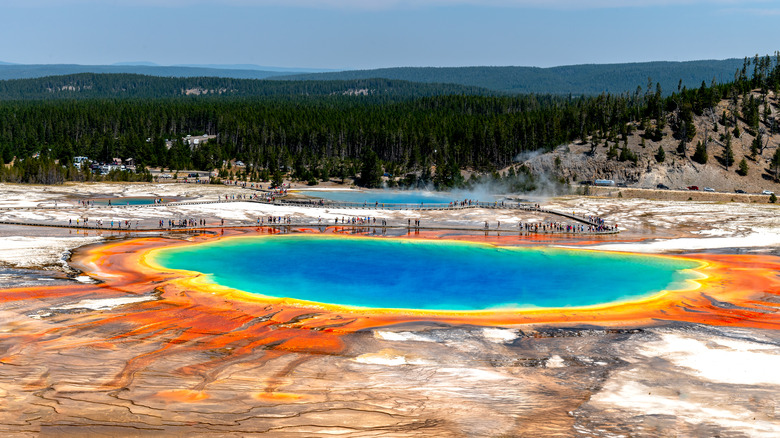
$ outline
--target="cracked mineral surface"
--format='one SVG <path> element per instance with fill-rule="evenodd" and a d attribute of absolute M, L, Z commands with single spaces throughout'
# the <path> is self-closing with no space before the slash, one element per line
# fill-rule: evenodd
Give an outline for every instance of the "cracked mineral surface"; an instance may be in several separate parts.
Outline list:
<path fill-rule="evenodd" d="M 620 225 L 622 233 L 614 236 L 522 238 L 511 227 L 516 221 L 546 221 L 544 215 L 475 209 L 466 212 L 335 210 L 240 203 L 86 210 L 69 201 L 96 195 L 166 196 L 200 200 L 240 191 L 236 188 L 171 185 L 96 184 L 59 187 L 55 192 L 41 187 L 0 185 L 4 198 L 0 220 L 66 224 L 70 218 L 156 221 L 160 218 L 197 217 L 211 223 L 205 233 L 62 229 L 0 225 L 0 434 L 16 436 L 256 436 L 650 436 L 779 436 L 780 350 L 778 208 L 771 205 L 583 197 L 565 197 L 541 201 L 550 209 L 597 215 Z M 353 215 L 377 217 L 400 223 L 413 216 L 428 224 L 469 225 L 500 221 L 505 229 L 488 233 L 423 232 L 408 237 L 465 239 L 500 244 L 549 244 L 621 251 L 680 254 L 707 261 L 708 278 L 700 289 L 655 302 L 590 311 L 574 309 L 480 316 L 344 312 L 327 306 L 312 308 L 250 299 L 195 286 L 170 273 L 147 273 L 137 258 L 150 247 L 219 238 L 221 218 L 234 225 L 252 223 L 259 215 L 293 215 L 304 221 Z"/>

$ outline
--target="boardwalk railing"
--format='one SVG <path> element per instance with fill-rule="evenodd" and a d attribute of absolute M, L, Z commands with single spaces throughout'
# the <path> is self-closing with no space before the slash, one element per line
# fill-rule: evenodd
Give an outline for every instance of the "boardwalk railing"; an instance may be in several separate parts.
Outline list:
<path fill-rule="evenodd" d="M 301 200 L 276 200 L 272 202 L 258 199 L 249 201 L 269 204 L 307 207 L 316 208 L 338 208 L 374 210 L 398 210 L 419 211 L 477 209 L 519 210 L 545 213 L 564 217 L 584 224 L 598 226 L 605 224 L 588 216 L 582 216 L 538 207 L 534 204 L 502 201 L 486 202 L 477 202 L 429 203 L 365 203 L 335 202 L 329 201 L 325 202 Z"/>
<path fill-rule="evenodd" d="M 269 203 L 277 205 L 286 205 L 319 208 L 340 208 L 359 209 L 382 210 L 405 210 L 416 211 L 439 210 L 456 210 L 474 208 L 509 209 L 515 209 L 534 210 L 535 208 L 531 204 L 500 202 L 478 202 L 474 201 L 465 203 L 458 202 L 446 203 L 386 203 L 376 202 L 370 203 L 348 202 L 296 200 L 278 199 L 273 202 L 259 199 L 252 199 L 251 202 Z"/>
<path fill-rule="evenodd" d="M 72 229 L 90 231 L 113 232 L 159 232 L 182 231 L 205 231 L 219 229 L 233 229 L 272 228 L 280 230 L 288 230 L 296 228 L 319 228 L 324 230 L 329 228 L 346 229 L 369 232 L 379 230 L 404 230 L 413 231 L 434 230 L 478 232 L 488 234 L 496 233 L 500 235 L 529 235 L 533 234 L 552 235 L 597 235 L 618 234 L 617 230 L 584 231 L 544 229 L 532 230 L 519 229 L 509 226 L 502 228 L 485 228 L 472 226 L 423 225 L 391 224 L 341 223 L 296 221 L 276 223 L 261 223 L 247 222 L 243 223 L 194 225 L 150 226 L 143 224 L 136 224 L 134 219 L 130 225 L 112 226 L 108 224 L 98 225 L 71 224 L 44 222 L 28 222 L 0 220 L 0 225 L 29 226 Z"/>
<path fill-rule="evenodd" d="M 590 226 L 599 227 L 597 231 L 588 231 L 583 233 L 609 234 L 619 232 L 609 227 L 605 227 L 603 222 L 588 216 L 582 216 L 549 209 L 538 208 L 535 204 L 502 201 L 484 202 L 423 203 L 361 203 L 303 200 L 274 199 L 273 201 L 261 198 L 242 198 L 234 199 L 181 201 L 155 204 L 79 206 L 68 205 L 25 207 L 0 207 L 0 210 L 13 210 L 60 209 L 64 210 L 83 209 L 87 211 L 94 209 L 115 209 L 214 204 L 242 202 L 250 202 L 270 205 L 315 208 L 367 210 L 426 211 L 439 211 L 473 209 L 517 210 L 543 213 L 564 217 Z M 133 228 L 118 228 L 77 225 L 57 225 L 49 223 L 41 223 L 0 220 L 0 224 L 49 226 L 84 229 L 113 230 L 132 230 Z M 410 227 L 419 229 L 487 230 L 482 228 L 472 227 L 434 227 Z M 293 226 L 367 226 L 364 224 L 351 224 L 305 223 Z M 199 229 L 205 227 L 141 227 L 136 230 L 144 230 Z M 251 224 L 229 225 L 229 227 L 244 226 L 248 227 L 257 226 L 290 226 L 294 224 L 276 223 L 267 224 Z M 407 225 L 391 225 L 383 226 L 369 225 L 375 228 L 407 228 Z M 204 228 L 220 227 L 223 225 L 210 225 Z M 512 229 L 501 229 L 503 233 Z M 571 234 L 584 234 L 581 232 L 574 232 Z"/>

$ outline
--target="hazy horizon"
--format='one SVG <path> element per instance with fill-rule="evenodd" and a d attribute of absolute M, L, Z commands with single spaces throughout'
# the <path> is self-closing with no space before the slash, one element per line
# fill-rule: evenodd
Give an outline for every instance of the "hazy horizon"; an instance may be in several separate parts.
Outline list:
<path fill-rule="evenodd" d="M 19 64 L 61 64 L 106 65 L 131 62 L 146 62 L 165 66 L 214 64 L 219 65 L 251 64 L 285 69 L 350 70 L 401 67 L 523 66 L 538 67 L 666 61 L 718 60 L 775 53 L 775 20 L 780 14 L 780 8 L 767 1 L 699 0 L 578 0 L 414 0 L 115 0 L 109 4 L 96 0 L 0 0 L 5 20 L 0 39 L 15 42 L 4 47 L 1 61 Z"/>
<path fill-rule="evenodd" d="M 668 62 L 677 63 L 707 61 L 723 61 L 731 59 L 741 59 L 745 57 L 730 57 L 732 58 L 714 59 L 666 60 L 655 60 L 618 63 L 591 63 L 554 65 L 544 67 L 529 65 L 477 65 L 443 66 L 430 65 L 420 66 L 401 65 L 359 69 L 320 68 L 303 66 L 266 66 L 250 64 L 162 64 L 146 61 L 120 61 L 107 64 L 86 64 L 67 62 L 53 64 L 31 63 L 17 63 L 0 60 L 0 65 L 15 65 L 19 66 L 32 65 L 70 65 L 93 66 L 128 66 L 151 67 L 188 67 L 222 69 L 269 71 L 290 72 L 300 71 L 305 72 L 333 72 L 357 70 L 376 70 L 398 68 L 441 68 L 500 67 L 539 68 L 543 69 L 583 65 L 638 64 L 658 62 Z M 758 54 L 762 56 L 767 54 Z"/>

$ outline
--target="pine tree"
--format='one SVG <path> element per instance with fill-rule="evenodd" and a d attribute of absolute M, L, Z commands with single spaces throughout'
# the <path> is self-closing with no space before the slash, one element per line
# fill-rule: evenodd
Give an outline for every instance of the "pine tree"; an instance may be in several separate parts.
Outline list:
<path fill-rule="evenodd" d="M 607 159 L 609 160 L 616 159 L 619 157 L 619 153 L 617 148 L 614 144 L 609 147 L 609 148 L 607 152 Z"/>
<path fill-rule="evenodd" d="M 734 162 L 735 159 L 732 146 L 731 135 L 727 132 L 725 140 L 725 147 L 722 159 L 723 159 L 723 163 L 727 171 Z"/>
<path fill-rule="evenodd" d="M 372 188 L 381 187 L 382 168 L 377 155 L 373 150 L 369 149 L 364 155 L 362 162 L 360 174 L 359 183 L 362 186 Z"/>
<path fill-rule="evenodd" d="M 662 163 L 665 161 L 665 152 L 661 145 L 658 149 L 658 150 L 655 155 L 655 158 L 657 162 Z"/>
<path fill-rule="evenodd" d="M 763 135 L 759 129 L 756 136 L 751 143 L 750 151 L 751 153 L 751 157 L 754 161 L 758 155 L 762 152 L 763 146 Z"/>
<path fill-rule="evenodd" d="M 742 176 L 747 176 L 749 169 L 748 164 L 745 158 L 743 158 L 740 162 L 738 166 L 737 173 Z"/>
<path fill-rule="evenodd" d="M 281 187 L 283 184 L 283 176 L 280 169 L 278 167 L 274 172 L 272 181 L 272 185 L 275 187 Z"/>
<path fill-rule="evenodd" d="M 627 147 L 622 147 L 621 150 L 619 158 L 620 161 L 632 161 L 633 163 L 637 163 L 638 159 L 637 155 Z"/>
<path fill-rule="evenodd" d="M 777 148 L 770 162 L 770 169 L 773 174 L 774 180 L 777 181 L 780 179 L 780 148 Z"/>
<path fill-rule="evenodd" d="M 678 144 L 677 151 L 677 152 L 684 157 L 687 157 L 686 150 L 687 152 L 687 144 L 685 138 L 683 138 L 683 140 L 682 138 Z"/>
<path fill-rule="evenodd" d="M 445 189 L 463 186 L 464 180 L 460 172 L 460 168 L 453 158 L 446 163 L 437 167 L 434 182 L 438 188 Z"/>
<path fill-rule="evenodd" d="M 706 150 L 706 146 L 700 141 L 697 145 L 692 159 L 697 162 L 701 164 L 706 164 L 708 160 L 708 155 Z"/>
<path fill-rule="evenodd" d="M 338 175 L 341 184 L 345 184 L 348 177 L 348 172 L 346 166 L 343 164 L 339 166 L 338 171 Z"/>

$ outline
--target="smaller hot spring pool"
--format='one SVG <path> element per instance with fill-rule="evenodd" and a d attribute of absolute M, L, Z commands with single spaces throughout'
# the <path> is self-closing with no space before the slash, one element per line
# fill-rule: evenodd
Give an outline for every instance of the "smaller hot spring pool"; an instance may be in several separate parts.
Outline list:
<path fill-rule="evenodd" d="M 456 202 L 463 201 L 467 198 L 455 192 L 444 192 L 413 190 L 301 190 L 295 192 L 309 197 L 322 199 L 336 203 L 379 204 L 447 204 L 451 202 Z M 493 202 L 496 198 L 491 196 L 490 199 L 471 199 L 472 201 Z"/>
<path fill-rule="evenodd" d="M 115 198 L 107 198 L 89 199 L 89 201 L 92 205 L 99 206 L 130 206 L 141 205 L 162 204 L 172 202 L 176 202 L 180 200 L 179 198 L 165 197 L 167 198 L 143 197 L 119 197 Z"/>

